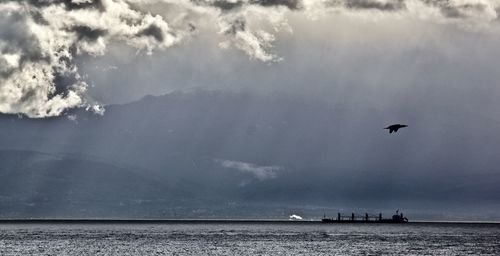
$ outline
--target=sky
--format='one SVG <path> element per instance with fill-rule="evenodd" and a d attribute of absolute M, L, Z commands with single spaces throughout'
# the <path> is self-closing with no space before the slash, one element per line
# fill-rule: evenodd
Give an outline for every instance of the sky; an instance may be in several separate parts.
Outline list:
<path fill-rule="evenodd" d="M 482 178 L 459 184 L 479 188 L 484 182 L 485 175 L 496 184 L 500 179 L 495 153 L 500 151 L 500 137 L 495 132 L 500 126 L 500 94 L 498 64 L 500 52 L 500 1 L 494 0 L 193 0 L 34 0 L 0 2 L 0 112 L 38 119 L 64 118 L 78 121 L 70 112 L 79 107 L 106 119 L 110 106 L 136 102 L 148 95 L 158 96 L 183 91 L 209 90 L 277 96 L 275 105 L 261 102 L 260 96 L 244 104 L 262 112 L 261 120 L 269 120 L 274 110 L 294 109 L 291 120 L 303 120 L 287 132 L 278 146 L 262 142 L 267 147 L 283 151 L 282 158 L 277 154 L 274 159 L 247 154 L 215 153 L 209 156 L 211 163 L 222 168 L 238 170 L 241 174 L 253 174 L 256 181 L 264 182 L 279 178 L 288 168 L 306 170 L 307 159 L 318 159 L 318 167 L 361 170 L 384 169 L 391 171 L 411 170 L 404 173 L 405 181 L 414 179 L 425 188 L 444 175 L 472 177 L 476 174 Z M 303 107 L 324 111 L 321 104 L 326 104 L 338 121 L 325 121 L 323 112 L 301 113 L 295 102 L 281 103 L 281 97 L 298 97 Z M 377 137 L 385 125 L 400 122 L 410 125 L 390 138 Z M 258 114 L 242 113 L 239 119 L 250 132 L 259 131 Z M 296 152 L 288 148 L 297 145 L 293 135 L 310 140 L 306 150 Z M 20 146 L 14 143 L 4 148 L 44 151 L 44 144 Z M 338 132 L 316 137 L 307 133 L 325 131 L 322 122 L 328 123 Z M 315 155 L 314 146 L 332 154 L 324 158 Z M 230 128 L 224 141 L 239 140 Z M 227 145 L 241 150 L 247 141 Z M 396 151 L 392 154 L 376 152 L 378 147 Z M 500 192 L 495 190 L 488 200 L 500 199 Z M 186 158 L 198 159 L 201 155 L 189 151 Z M 218 119 L 204 122 L 208 130 Z M 363 184 L 364 179 L 352 178 L 351 182 Z M 272 184 L 287 191 L 287 184 Z M 258 109 L 257 103 L 270 107 L 266 110 Z M 92 150 L 88 149 L 74 152 L 88 154 Z M 160 154 L 151 153 L 151 158 L 161 158 Z M 379 189 L 380 184 L 366 184 Z M 96 155 L 114 158 L 101 152 Z M 154 168 L 149 162 L 142 167 Z M 430 183 L 419 182 L 429 177 Z M 145 142 L 152 138 L 140 137 Z"/>
<path fill-rule="evenodd" d="M 414 0 L 341 0 L 189 1 L 133 0 L 124 1 L 90 0 L 46 0 L 42 1 L 3 1 L 0 5 L 1 19 L 0 42 L 1 60 L 1 112 L 26 114 L 31 117 L 58 116 L 67 108 L 129 102 L 148 94 L 160 94 L 194 87 L 217 88 L 221 87 L 280 90 L 317 91 L 320 95 L 327 91 L 331 94 L 345 93 L 347 97 L 363 97 L 351 94 L 361 90 L 366 96 L 377 90 L 382 95 L 386 90 L 409 91 L 426 86 L 435 91 L 437 86 L 460 92 L 480 85 L 490 96 L 497 78 L 494 69 L 498 53 L 496 47 L 500 31 L 497 12 L 500 4 L 495 0 L 440 0 L 436 1 Z"/>

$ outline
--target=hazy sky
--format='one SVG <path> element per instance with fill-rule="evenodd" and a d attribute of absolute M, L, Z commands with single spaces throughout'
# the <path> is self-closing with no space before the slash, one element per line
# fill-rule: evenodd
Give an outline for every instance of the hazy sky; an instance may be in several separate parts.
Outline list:
<path fill-rule="evenodd" d="M 453 102 L 466 96 L 476 98 L 477 103 L 490 108 L 498 94 L 496 64 L 499 54 L 498 45 L 500 30 L 498 14 L 500 3 L 495 0 L 302 0 L 263 1 L 257 0 L 192 1 L 150 0 L 66 0 L 46 0 L 42 1 L 3 1 L 0 5 L 1 99 L 0 111 L 7 113 L 22 113 L 35 117 L 59 115 L 64 109 L 76 106 L 127 102 L 149 94 L 162 94 L 176 89 L 203 88 L 233 88 L 280 90 L 326 95 L 339 99 L 349 99 L 372 103 L 402 100 Z"/>
<path fill-rule="evenodd" d="M 274 198 L 278 201 L 296 192 L 304 176 L 312 173 L 313 179 L 303 187 L 306 201 L 326 191 L 332 183 L 342 187 L 342 174 L 350 186 L 342 192 L 348 194 L 360 187 L 372 195 L 367 200 L 382 196 L 389 201 L 391 192 L 400 193 L 407 185 L 409 197 L 420 202 L 431 199 L 436 193 L 435 206 L 443 199 L 458 205 L 481 198 L 498 208 L 499 191 L 490 189 L 500 182 L 497 155 L 500 150 L 500 105 L 498 101 L 500 94 L 500 0 L 193 0 L 71 0 L 7 1 L 0 2 L 0 112 L 22 114 L 36 118 L 65 116 L 45 126 L 27 121 L 14 129 L 7 121 L 3 127 L 14 134 L 2 134 L 9 142 L 2 147 L 53 153 L 93 154 L 114 161 L 134 161 L 141 167 L 153 170 L 171 165 L 191 174 L 193 163 L 199 161 L 210 170 L 231 170 L 240 175 L 253 175 L 255 179 L 222 178 L 228 184 L 236 180 L 249 194 L 254 195 L 257 201 Z M 165 96 L 161 104 L 150 98 L 108 114 L 101 106 L 133 102 L 149 94 L 160 95 L 179 90 L 194 91 L 198 88 L 219 91 L 215 96 Z M 85 107 L 104 116 L 93 123 L 64 112 L 75 107 Z M 407 123 L 410 127 L 389 138 L 382 126 L 397 122 Z M 379 170 L 388 181 L 378 183 L 374 170 Z M 457 191 L 465 191 L 469 199 L 453 199 Z M 236 96 L 226 91 L 256 93 L 251 96 Z M 220 182 L 207 177 L 205 185 Z M 126 143 L 130 136 L 137 140 L 131 145 Z M 274 191 L 273 197 L 260 191 Z M 224 111 L 204 113 L 204 109 Z M 483 198 L 484 187 L 489 196 Z"/>

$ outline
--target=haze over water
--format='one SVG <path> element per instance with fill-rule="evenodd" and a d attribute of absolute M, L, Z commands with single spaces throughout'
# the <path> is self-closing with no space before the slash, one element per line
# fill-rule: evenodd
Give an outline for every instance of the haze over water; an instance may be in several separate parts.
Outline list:
<path fill-rule="evenodd" d="M 499 112 L 500 0 L 43 0 L 1 0 L 0 8 L 0 218 L 285 218 L 295 213 L 307 219 L 338 211 L 368 213 L 391 212 L 400 209 L 412 219 L 500 221 L 500 123 Z M 409 125 L 395 134 L 382 129 L 396 123 Z"/>
<path fill-rule="evenodd" d="M 461 224 L 411 223 L 406 225 L 376 224 L 326 224 L 306 222 L 256 223 L 221 222 L 217 223 L 189 222 L 178 222 L 165 224 L 0 224 L 0 254 L 5 256 L 16 255 L 144 255 L 500 255 L 500 224 Z"/>

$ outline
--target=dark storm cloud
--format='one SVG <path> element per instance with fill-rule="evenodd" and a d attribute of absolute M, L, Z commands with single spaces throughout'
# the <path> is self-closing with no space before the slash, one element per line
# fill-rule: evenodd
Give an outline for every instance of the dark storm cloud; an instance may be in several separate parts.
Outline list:
<path fill-rule="evenodd" d="M 349 0 L 344 2 L 347 8 L 354 9 L 373 9 L 383 11 L 394 11 L 401 10 L 406 8 L 405 4 L 405 0 L 395 0 L 384 2 L 373 0 Z"/>
<path fill-rule="evenodd" d="M 40 12 L 39 10 L 30 10 L 30 15 L 34 22 L 37 23 L 41 25 L 46 25 L 44 26 L 50 25 L 46 19 L 43 16 Z"/>
<path fill-rule="evenodd" d="M 301 0 L 260 0 L 238 1 L 228 1 L 224 0 L 218 1 L 219 0 L 212 1 L 192 0 L 193 3 L 201 5 L 207 5 L 207 4 L 222 10 L 228 11 L 239 8 L 247 4 L 250 5 L 257 5 L 265 7 L 273 7 L 282 6 L 286 7 L 291 10 L 299 10 L 301 7 Z"/>
<path fill-rule="evenodd" d="M 463 3 L 458 3 L 454 1 L 446 0 L 421 0 L 421 2 L 428 6 L 437 8 L 445 18 L 458 19 L 462 19 L 469 18 L 475 14 L 480 15 L 487 12 L 491 6 L 495 6 L 493 3 L 489 5 L 485 3 L 472 1 Z M 409 1 L 407 0 L 390 0 L 386 1 L 378 0 L 333 0 L 326 2 L 326 5 L 332 7 L 339 7 L 343 6 L 349 9 L 362 10 L 369 10 L 388 11 L 386 12 L 405 10 Z"/>
<path fill-rule="evenodd" d="M 227 34 L 233 35 L 240 31 L 245 31 L 246 27 L 246 21 L 243 19 L 236 19 L 232 21 L 230 27 L 224 32 Z"/>
<path fill-rule="evenodd" d="M 103 36 L 107 33 L 106 30 L 100 29 L 96 29 L 86 26 L 75 26 L 70 28 L 70 31 L 74 32 L 77 34 L 78 40 L 85 40 L 94 41 Z"/>
<path fill-rule="evenodd" d="M 467 18 L 469 15 L 466 13 L 471 12 L 480 13 L 485 11 L 487 7 L 486 5 L 482 4 L 467 4 L 463 5 L 458 5 L 454 6 L 450 5 L 445 5 L 441 6 L 441 11 L 445 17 L 454 18 Z"/>
<path fill-rule="evenodd" d="M 61 2 L 66 6 L 67 10 L 89 9 L 96 9 L 100 11 L 105 11 L 105 7 L 102 1 L 103 0 L 91 0 L 90 2 L 76 3 L 70 0 L 62 0 Z"/>
<path fill-rule="evenodd" d="M 50 61 L 50 57 L 44 56 L 41 53 L 41 47 L 35 36 L 28 33 L 28 28 L 25 23 L 26 19 L 23 15 L 15 13 L 15 14 L 4 17 L 0 17 L 0 25 L 3 27 L 0 30 L 0 39 L 5 39 L 8 43 L 3 47 L 2 52 L 4 54 L 15 53 L 19 49 L 23 49 L 23 53 L 20 57 L 19 64 L 22 67 L 25 62 L 34 61 L 43 61 L 47 62 Z M 7 76 L 3 74 L 0 78 L 7 78 Z"/>
<path fill-rule="evenodd" d="M 437 7 L 440 11 L 444 17 L 460 19 L 469 17 L 471 13 L 484 13 L 488 9 L 488 5 L 482 3 L 474 2 L 462 4 L 456 3 L 452 1 L 448 0 L 423 0 L 423 2 L 430 6 Z"/>
<path fill-rule="evenodd" d="M 212 6 L 219 8 L 223 10 L 230 10 L 241 7 L 243 4 L 243 2 L 241 1 L 229 2 L 231 1 L 216 1 L 212 3 Z M 194 3 L 201 4 L 205 2 L 203 1 L 201 1 L 193 0 Z"/>
<path fill-rule="evenodd" d="M 301 8 L 301 0 L 254 0 L 249 3 L 256 4 L 268 7 L 269 6 L 285 6 L 290 9 L 293 10 L 297 10 Z"/>
<path fill-rule="evenodd" d="M 67 10 L 69 11 L 73 10 L 86 9 L 96 9 L 101 11 L 105 11 L 105 7 L 102 0 L 91 0 L 87 2 L 77 2 L 70 0 L 24 0 L 24 2 L 26 2 L 33 6 L 38 7 L 47 7 L 53 5 L 60 4 L 64 5 Z"/>
<path fill-rule="evenodd" d="M 160 42 L 164 40 L 164 37 L 162 29 L 152 24 L 148 27 L 144 29 L 138 33 L 138 36 L 150 36 L 154 38 L 156 40 Z"/>

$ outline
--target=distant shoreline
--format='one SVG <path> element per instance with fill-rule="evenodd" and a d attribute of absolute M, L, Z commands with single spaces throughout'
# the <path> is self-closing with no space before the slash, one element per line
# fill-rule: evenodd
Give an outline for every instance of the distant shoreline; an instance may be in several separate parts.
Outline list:
<path fill-rule="evenodd" d="M 330 225 L 399 225 L 394 223 L 322 223 L 321 220 L 303 220 L 299 221 L 295 220 L 273 219 L 0 219 L 0 224 L 267 224 L 319 224 L 327 226 Z M 410 224 L 465 224 L 463 225 L 471 224 L 500 225 L 500 221 L 412 221 L 404 225 Z"/>

